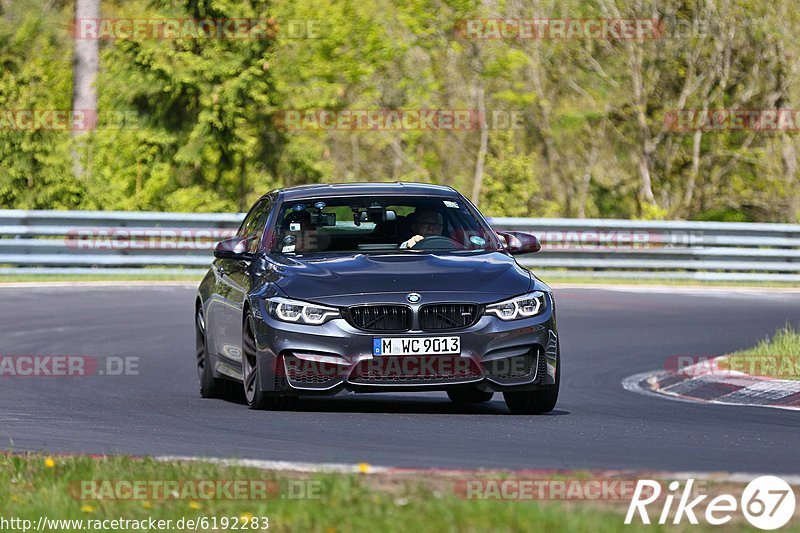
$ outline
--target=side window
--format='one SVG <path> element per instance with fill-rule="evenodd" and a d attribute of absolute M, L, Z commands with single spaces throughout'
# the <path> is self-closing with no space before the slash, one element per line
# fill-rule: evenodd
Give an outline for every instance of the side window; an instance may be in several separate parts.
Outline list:
<path fill-rule="evenodd" d="M 257 218 L 262 201 L 259 201 L 253 206 L 245 217 L 238 230 L 236 234 L 237 237 L 244 237 L 249 234 L 248 229 L 252 227 L 255 219 Z"/>
<path fill-rule="evenodd" d="M 237 232 L 237 236 L 248 239 L 248 252 L 255 253 L 258 249 L 265 225 L 271 207 L 269 199 L 265 198 L 258 201 L 246 216 L 242 224 Z"/>
<path fill-rule="evenodd" d="M 269 216 L 272 205 L 270 199 L 267 198 L 260 202 L 258 213 L 254 220 L 251 230 L 248 234 L 249 241 L 248 244 L 248 251 L 251 253 L 255 253 L 258 251 L 265 228 L 268 216 Z"/>

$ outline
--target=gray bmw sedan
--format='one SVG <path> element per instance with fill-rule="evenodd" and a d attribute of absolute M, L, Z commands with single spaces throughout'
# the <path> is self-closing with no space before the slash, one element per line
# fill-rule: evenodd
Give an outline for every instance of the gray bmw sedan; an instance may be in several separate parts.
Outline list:
<path fill-rule="evenodd" d="M 218 243 L 213 264 L 199 287 L 195 308 L 197 369 L 202 397 L 221 397 L 237 382 L 252 409 L 288 409 L 303 395 L 330 395 L 339 392 L 446 391 L 452 401 L 462 403 L 486 402 L 501 391 L 510 410 L 517 414 L 549 413 L 557 405 L 560 377 L 560 352 L 553 295 L 549 287 L 515 262 L 513 255 L 537 252 L 541 246 L 534 236 L 519 232 L 495 232 L 469 200 L 452 188 L 425 184 L 386 183 L 301 186 L 271 191 L 258 200 L 246 216 L 235 237 Z"/>

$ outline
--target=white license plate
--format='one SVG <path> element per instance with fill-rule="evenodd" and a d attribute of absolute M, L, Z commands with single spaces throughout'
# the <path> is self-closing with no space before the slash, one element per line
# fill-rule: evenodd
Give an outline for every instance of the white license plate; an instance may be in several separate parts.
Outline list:
<path fill-rule="evenodd" d="M 405 355 L 429 355 L 460 354 L 460 337 L 400 337 L 398 338 L 374 338 L 373 355 L 375 356 L 396 355 L 400 356 Z"/>

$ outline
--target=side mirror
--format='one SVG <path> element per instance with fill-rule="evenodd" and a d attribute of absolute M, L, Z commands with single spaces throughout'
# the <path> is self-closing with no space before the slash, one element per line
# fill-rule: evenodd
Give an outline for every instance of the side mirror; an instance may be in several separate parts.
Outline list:
<path fill-rule="evenodd" d="M 217 243 L 214 250 L 214 256 L 218 258 L 240 260 L 245 259 L 249 259 L 253 256 L 248 252 L 247 245 L 248 239 L 240 237 L 228 238 Z"/>
<path fill-rule="evenodd" d="M 505 249 L 509 254 L 514 255 L 533 253 L 537 252 L 541 249 L 541 245 L 538 239 L 533 235 L 527 233 L 514 231 L 496 232 L 505 242 Z"/>

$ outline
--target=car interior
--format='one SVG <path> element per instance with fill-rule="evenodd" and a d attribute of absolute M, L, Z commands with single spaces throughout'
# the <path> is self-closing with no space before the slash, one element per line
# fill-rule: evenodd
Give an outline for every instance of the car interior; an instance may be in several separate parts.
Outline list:
<path fill-rule="evenodd" d="M 375 204 L 365 208 L 360 206 L 307 207 L 303 204 L 296 204 L 295 208 L 286 210 L 278 228 L 278 250 L 283 253 L 340 252 L 355 251 L 366 252 L 398 250 L 402 243 L 414 235 L 413 227 L 417 212 L 412 206 L 380 206 Z M 416 249 L 459 250 L 481 248 L 476 243 L 486 243 L 477 230 L 467 227 L 457 211 L 438 208 L 444 224 L 440 238 L 428 238 L 422 246 L 417 245 Z M 476 237 L 478 241 L 471 241 L 470 237 Z"/>

